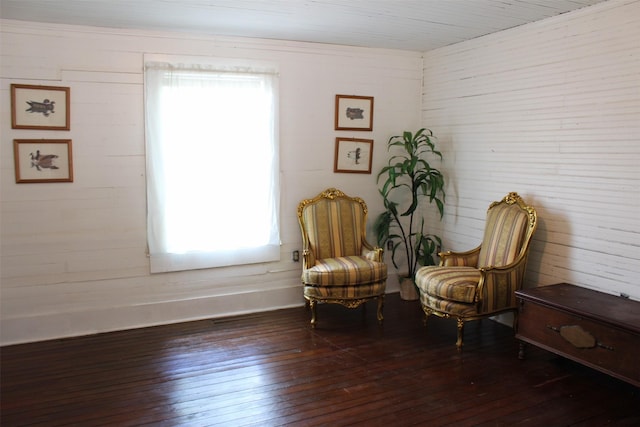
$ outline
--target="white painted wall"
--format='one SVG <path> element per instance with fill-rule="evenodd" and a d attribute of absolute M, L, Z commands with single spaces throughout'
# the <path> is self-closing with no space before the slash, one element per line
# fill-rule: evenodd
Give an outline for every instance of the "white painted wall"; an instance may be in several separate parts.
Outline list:
<path fill-rule="evenodd" d="M 623 292 L 640 300 L 640 108 L 640 1 L 613 0 L 571 13 L 429 52 L 425 56 L 422 110 L 424 123 L 439 135 L 445 157 L 444 168 L 449 179 L 445 220 L 433 226 L 444 236 L 446 249 L 471 249 L 479 244 L 487 205 L 514 190 L 537 209 L 540 221 L 529 262 L 527 286 L 546 285 L 562 281 L 615 294 Z"/>
<path fill-rule="evenodd" d="M 1 344 L 9 344 L 270 309 L 304 304 L 299 280 L 301 264 L 291 262 L 291 251 L 301 247 L 295 210 L 298 202 L 332 185 L 364 198 L 371 208 L 371 218 L 382 209 L 375 183 L 375 173 L 386 160 L 385 142 L 392 135 L 419 125 L 422 64 L 420 53 L 236 38 L 219 38 L 159 32 L 125 31 L 1 20 L 0 153 L 1 209 Z M 143 115 L 143 55 L 147 53 L 266 59 L 280 63 L 280 116 L 282 196 L 282 261 L 277 263 L 151 275 L 146 255 L 144 130 Z M 71 88 L 71 131 L 12 130 L 10 124 L 10 83 L 67 86 Z M 27 138 L 69 138 L 73 139 L 74 183 L 15 184 L 12 140 Z M 334 130 L 334 105 L 336 93 L 374 96 L 374 132 L 338 132 Z M 350 136 L 374 139 L 374 174 L 333 174 L 335 136 Z M 216 187 L 225 183 L 212 183 L 210 197 L 215 197 Z M 239 167 L 238 174 L 251 173 Z"/>

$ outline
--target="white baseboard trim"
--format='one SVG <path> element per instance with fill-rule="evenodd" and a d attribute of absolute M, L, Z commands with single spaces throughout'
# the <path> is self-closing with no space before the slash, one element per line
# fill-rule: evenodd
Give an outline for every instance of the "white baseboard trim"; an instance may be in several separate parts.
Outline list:
<path fill-rule="evenodd" d="M 0 346 L 64 338 L 167 324 L 214 318 L 220 318 L 250 313 L 300 306 L 304 305 L 301 286 L 297 286 L 235 294 L 218 295 L 202 298 L 174 301 L 167 301 L 140 305 L 100 308 L 93 310 L 50 313 L 35 316 L 7 318 L 3 319 L 0 329 Z"/>

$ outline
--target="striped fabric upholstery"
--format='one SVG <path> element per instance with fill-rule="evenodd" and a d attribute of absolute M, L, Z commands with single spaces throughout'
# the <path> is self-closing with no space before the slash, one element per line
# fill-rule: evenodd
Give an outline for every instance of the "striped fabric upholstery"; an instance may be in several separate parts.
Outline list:
<path fill-rule="evenodd" d="M 345 256 L 347 257 L 328 258 L 317 260 L 315 265 L 311 268 L 303 271 L 302 278 L 303 283 L 310 285 L 325 286 L 352 286 L 358 284 L 368 284 L 383 281 L 387 278 L 387 265 L 381 262 L 372 261 L 363 256 Z"/>
<path fill-rule="evenodd" d="M 386 281 L 368 284 L 353 286 L 304 286 L 304 295 L 307 297 L 316 298 L 321 300 L 330 298 L 335 299 L 342 299 L 346 300 L 364 298 L 370 298 L 373 296 L 382 295 L 385 293 Z"/>
<path fill-rule="evenodd" d="M 421 302 L 424 307 L 428 307 L 438 312 L 444 313 L 448 313 L 455 316 L 468 317 L 476 315 L 477 313 L 475 304 L 468 304 L 452 301 L 442 299 L 426 294 L 420 293 Z"/>
<path fill-rule="evenodd" d="M 441 259 L 441 265 L 452 267 L 465 266 L 477 267 L 478 261 L 479 250 L 467 255 L 460 255 L 444 253 Z"/>
<path fill-rule="evenodd" d="M 415 281 L 421 292 L 419 293 L 436 296 L 443 299 L 464 303 L 474 303 L 476 296 L 477 287 L 481 277 L 480 271 L 474 267 L 450 267 L 432 266 L 422 268 L 417 271 Z"/>
<path fill-rule="evenodd" d="M 482 293 L 481 297 L 482 305 L 478 311 L 489 312 L 495 311 L 506 307 L 516 307 L 516 301 L 515 292 L 518 288 L 518 284 L 521 283 L 524 272 L 524 263 L 522 267 L 513 270 L 507 274 L 499 275 L 487 275 L 485 283 L 482 289 Z"/>
<path fill-rule="evenodd" d="M 522 243 L 528 223 L 528 218 L 526 213 L 515 204 L 511 205 L 503 203 L 495 206 L 488 212 L 484 235 L 478 261 L 478 267 L 484 267 L 493 266 L 498 267 L 507 265 L 514 261 L 522 247 Z"/>
<path fill-rule="evenodd" d="M 321 200 L 316 203 L 306 206 L 303 213 L 303 218 L 309 238 L 309 246 L 316 259 L 330 258 L 357 255 L 361 255 L 362 247 L 362 237 L 360 232 L 363 228 L 364 211 L 355 203 L 345 199 L 337 199 L 335 200 Z"/>
<path fill-rule="evenodd" d="M 337 303 L 353 308 L 370 299 L 378 299 L 378 320 L 382 321 L 382 303 L 385 292 L 388 266 L 384 263 L 383 250 L 370 244 L 365 237 L 367 214 L 367 207 L 363 200 L 357 197 L 351 197 L 334 188 L 329 188 L 311 199 L 303 200 L 298 206 L 298 217 L 303 239 L 303 266 L 301 280 L 304 285 L 304 296 L 312 305 L 313 311 L 317 302 Z M 312 324 L 316 314 L 312 314 Z"/>

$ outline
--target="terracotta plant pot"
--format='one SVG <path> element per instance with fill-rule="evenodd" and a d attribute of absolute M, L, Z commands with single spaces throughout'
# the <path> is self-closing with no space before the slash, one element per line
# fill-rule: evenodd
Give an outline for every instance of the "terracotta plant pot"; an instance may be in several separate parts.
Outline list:
<path fill-rule="evenodd" d="M 419 296 L 416 287 L 415 287 L 413 279 L 409 277 L 401 277 L 399 281 L 400 287 L 400 295 L 401 299 L 409 301 L 418 300 Z"/>

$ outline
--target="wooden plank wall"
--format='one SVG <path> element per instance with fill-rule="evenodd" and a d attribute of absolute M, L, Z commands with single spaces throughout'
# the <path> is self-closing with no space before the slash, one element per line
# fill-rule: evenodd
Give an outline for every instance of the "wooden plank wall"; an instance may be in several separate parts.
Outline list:
<path fill-rule="evenodd" d="M 433 225 L 445 238 L 445 249 L 470 249 L 480 242 L 486 206 L 511 191 L 516 191 L 538 209 L 540 224 L 532 249 L 527 280 L 528 286 L 565 281 L 614 294 L 625 293 L 640 299 L 640 179 L 640 2 L 614 0 L 571 13 L 426 53 L 424 59 L 423 122 L 439 135 L 445 158 L 443 165 L 449 179 L 446 216 L 442 223 Z"/>
<path fill-rule="evenodd" d="M 375 174 L 333 174 L 335 137 L 374 138 L 373 170 L 379 170 L 386 157 L 385 143 L 389 136 L 420 122 L 421 53 L 417 52 L 380 50 L 253 39 L 226 38 L 158 32 L 114 30 L 2 20 L 1 31 L 1 87 L 0 110 L 1 127 L 0 166 L 2 209 L 1 214 L 2 344 L 15 343 L 271 309 L 303 304 L 299 263 L 292 262 L 291 251 L 301 248 L 296 213 L 297 203 L 332 185 L 366 200 L 374 213 L 382 208 L 375 184 Z M 280 64 L 280 118 L 282 259 L 276 263 L 150 275 L 146 250 L 146 226 L 143 83 L 143 60 L 145 53 L 212 57 L 264 59 Z M 10 128 L 9 89 L 11 82 L 71 87 L 71 131 L 14 130 Z M 75 182 L 59 184 L 15 184 L 12 145 L 13 138 L 72 138 Z M 335 94 L 374 96 L 374 132 L 338 132 L 334 130 Z M 215 198 L 215 187 L 225 183 L 212 183 L 210 196 Z M 238 173 L 248 173 L 239 163 Z"/>

